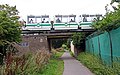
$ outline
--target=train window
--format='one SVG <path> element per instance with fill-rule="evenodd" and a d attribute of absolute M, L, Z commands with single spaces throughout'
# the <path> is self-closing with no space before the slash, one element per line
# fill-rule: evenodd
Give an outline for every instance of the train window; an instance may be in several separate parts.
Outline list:
<path fill-rule="evenodd" d="M 58 17 L 56 20 L 56 23 L 61 23 L 61 21 Z"/>
<path fill-rule="evenodd" d="M 49 15 L 42 15 L 42 19 L 41 17 L 42 20 L 42 23 L 49 23 Z"/>
<path fill-rule="evenodd" d="M 76 15 L 69 15 L 69 22 L 75 22 L 76 20 Z"/>
<path fill-rule="evenodd" d="M 49 18 L 43 18 L 41 22 L 42 23 L 49 23 Z"/>
<path fill-rule="evenodd" d="M 74 17 L 70 17 L 69 20 L 69 22 L 75 22 L 75 21 Z"/>
<path fill-rule="evenodd" d="M 61 23 L 62 21 L 62 15 L 55 15 L 55 22 L 57 23 Z"/>
<path fill-rule="evenodd" d="M 87 22 L 87 17 L 83 17 L 83 22 Z"/>
<path fill-rule="evenodd" d="M 35 18 L 29 18 L 29 23 L 31 24 L 35 22 Z"/>
<path fill-rule="evenodd" d="M 62 22 L 64 23 L 66 23 L 70 20 L 68 18 L 70 17 L 67 15 L 62 15 Z"/>
<path fill-rule="evenodd" d="M 45 17 L 42 21 L 42 23 L 45 23 Z"/>
<path fill-rule="evenodd" d="M 36 18 L 37 22 L 35 23 L 41 23 L 41 18 Z"/>
<path fill-rule="evenodd" d="M 67 21 L 68 23 L 68 19 L 69 18 L 66 17 L 62 18 L 62 22 L 66 23 Z"/>

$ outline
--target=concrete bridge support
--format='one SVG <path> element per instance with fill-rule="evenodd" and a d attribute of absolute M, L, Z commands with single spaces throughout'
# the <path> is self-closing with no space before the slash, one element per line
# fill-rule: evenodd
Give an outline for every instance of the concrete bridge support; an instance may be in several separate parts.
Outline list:
<path fill-rule="evenodd" d="M 73 52 L 74 56 L 77 56 L 80 52 L 84 52 L 85 50 L 85 43 L 83 43 L 79 46 L 81 47 L 77 47 L 73 45 L 73 41 L 71 41 L 71 45 L 70 43 L 72 54 Z"/>
<path fill-rule="evenodd" d="M 70 44 L 71 48 L 71 51 L 76 58 L 78 54 L 76 47 L 73 45 L 73 41 L 72 40 Z"/>
<path fill-rule="evenodd" d="M 22 42 L 21 43 L 17 45 L 17 49 L 21 52 L 23 53 L 26 52 L 30 51 L 34 52 L 38 50 L 45 50 L 49 51 L 50 46 L 49 43 L 50 43 L 48 39 L 47 40 L 47 36 L 33 35 L 27 35 L 29 36 L 25 35 L 27 36 L 22 36 Z"/>

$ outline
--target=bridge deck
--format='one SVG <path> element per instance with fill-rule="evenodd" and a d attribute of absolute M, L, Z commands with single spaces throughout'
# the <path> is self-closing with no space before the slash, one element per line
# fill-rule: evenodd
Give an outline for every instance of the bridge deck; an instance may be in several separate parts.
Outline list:
<path fill-rule="evenodd" d="M 39 33 L 37 34 L 44 33 L 64 33 L 68 32 L 66 33 L 71 32 L 94 32 L 96 30 L 92 29 L 72 29 L 68 30 L 22 30 L 22 34 L 30 34 Z"/>

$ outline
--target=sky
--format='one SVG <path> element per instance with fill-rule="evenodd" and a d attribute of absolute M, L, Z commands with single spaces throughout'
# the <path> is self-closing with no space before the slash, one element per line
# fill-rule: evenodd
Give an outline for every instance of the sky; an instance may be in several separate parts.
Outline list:
<path fill-rule="evenodd" d="M 47 14 L 45 15 L 50 15 L 50 17 L 53 17 L 55 15 L 59 15 L 57 14 L 64 15 L 68 15 L 73 14 L 77 15 L 86 14 L 105 14 L 105 5 L 110 3 L 111 0 L 0 0 L 0 4 L 8 4 L 12 6 L 15 6 L 16 5 L 18 10 L 19 10 L 20 13 L 19 14 L 21 18 L 22 19 L 26 20 L 27 19 L 27 15 L 33 15 L 38 16 L 43 15 Z"/>

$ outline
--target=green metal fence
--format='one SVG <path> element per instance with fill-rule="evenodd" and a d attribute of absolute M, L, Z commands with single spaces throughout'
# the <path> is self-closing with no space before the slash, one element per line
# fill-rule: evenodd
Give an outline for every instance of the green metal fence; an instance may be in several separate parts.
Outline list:
<path fill-rule="evenodd" d="M 95 55 L 98 55 L 106 64 L 110 64 L 114 61 L 120 61 L 120 28 L 118 28 L 109 32 L 105 32 L 101 34 L 97 35 L 95 34 L 97 33 L 94 33 L 86 38 L 86 52 L 89 52 Z"/>

